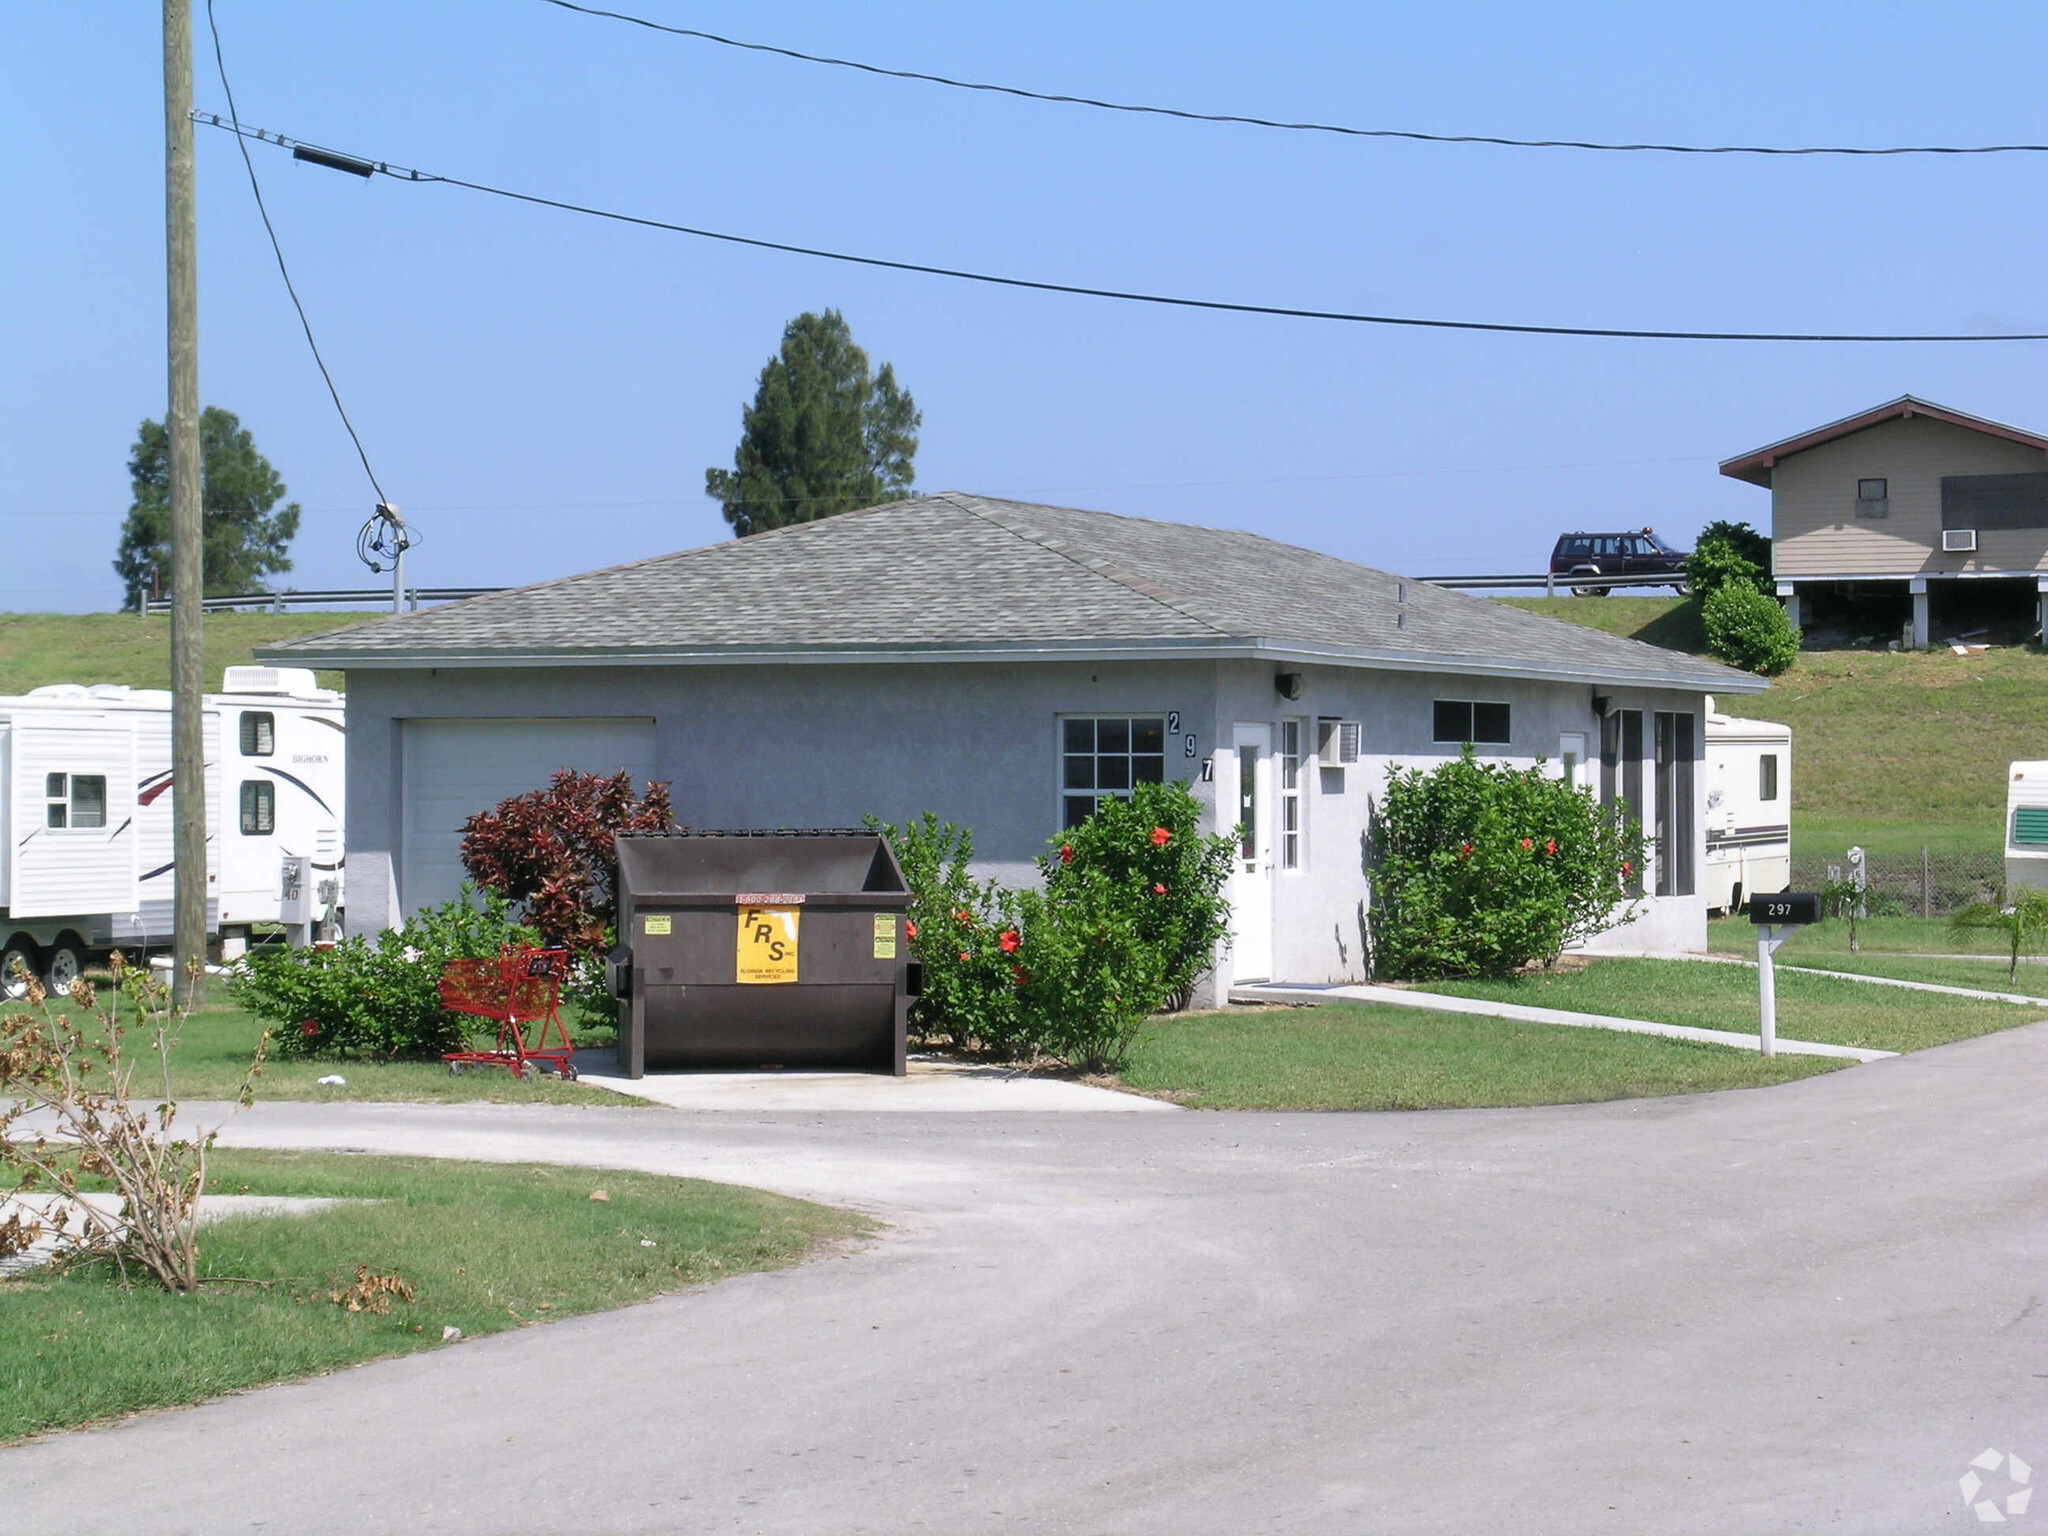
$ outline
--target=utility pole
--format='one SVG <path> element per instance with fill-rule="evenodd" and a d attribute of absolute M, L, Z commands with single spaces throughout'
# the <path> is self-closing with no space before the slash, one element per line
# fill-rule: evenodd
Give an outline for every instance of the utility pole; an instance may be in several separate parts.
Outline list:
<path fill-rule="evenodd" d="M 203 709 L 203 579 L 197 323 L 195 168 L 192 104 L 192 44 L 189 0 L 163 0 L 168 361 L 168 409 L 171 570 L 172 796 L 174 875 L 172 992 L 178 1006 L 195 1006 L 204 1000 L 208 888 Z"/>

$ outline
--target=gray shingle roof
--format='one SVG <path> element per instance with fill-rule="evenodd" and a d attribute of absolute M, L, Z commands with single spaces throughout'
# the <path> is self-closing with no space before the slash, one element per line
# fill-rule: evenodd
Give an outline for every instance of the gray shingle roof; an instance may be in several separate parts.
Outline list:
<path fill-rule="evenodd" d="M 1025 653 L 1242 655 L 1652 683 L 1749 693 L 1760 680 L 1709 662 L 1413 581 L 1253 534 L 946 492 L 275 644 L 263 651 L 266 660 L 323 667 L 719 660 L 810 653 L 898 656 Z"/>

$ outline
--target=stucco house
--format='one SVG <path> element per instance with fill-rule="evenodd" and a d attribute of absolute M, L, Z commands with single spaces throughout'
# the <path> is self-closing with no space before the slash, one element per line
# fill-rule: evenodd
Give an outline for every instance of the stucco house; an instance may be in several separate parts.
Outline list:
<path fill-rule="evenodd" d="M 1471 741 L 1485 757 L 1526 765 L 1539 757 L 1628 809 L 1654 839 L 1641 917 L 1595 942 L 1606 950 L 1704 948 L 1702 719 L 1706 694 L 1760 691 L 1749 674 L 1243 533 L 945 492 L 270 646 L 273 662 L 346 670 L 349 702 L 349 927 L 371 931 L 457 890 L 462 819 L 566 766 L 668 781 L 679 821 L 712 828 L 854 826 L 869 811 L 898 822 L 927 810 L 972 827 L 984 873 L 1023 882 L 1051 836 L 1136 780 L 1186 779 L 1211 807 L 1212 827 L 1248 827 L 1233 878 L 1234 935 L 1225 980 L 1332 981 L 1365 974 L 1367 813 L 1391 765 L 1440 762 Z"/>
<path fill-rule="evenodd" d="M 1892 590 L 1910 599 L 1911 644 L 1925 648 L 1937 623 L 1966 629 L 1994 594 L 2008 599 L 2021 592 L 2038 620 L 2048 617 L 2048 437 L 1908 396 L 1724 461 L 1720 473 L 1770 490 L 1775 581 L 1795 625 L 1824 593 Z"/>

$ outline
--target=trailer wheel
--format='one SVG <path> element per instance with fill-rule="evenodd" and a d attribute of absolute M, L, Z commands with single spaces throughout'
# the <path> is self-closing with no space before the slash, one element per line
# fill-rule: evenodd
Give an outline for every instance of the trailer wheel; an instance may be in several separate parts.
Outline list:
<path fill-rule="evenodd" d="M 85 958 L 83 950 L 73 935 L 61 936 L 48 952 L 44 977 L 45 984 L 52 995 L 67 995 L 73 985 L 85 975 Z"/>
<path fill-rule="evenodd" d="M 0 996 L 9 1001 L 18 1001 L 26 996 L 29 980 L 41 975 L 41 956 L 37 945 L 25 934 L 17 934 L 8 940 L 4 947 L 0 947 Z"/>

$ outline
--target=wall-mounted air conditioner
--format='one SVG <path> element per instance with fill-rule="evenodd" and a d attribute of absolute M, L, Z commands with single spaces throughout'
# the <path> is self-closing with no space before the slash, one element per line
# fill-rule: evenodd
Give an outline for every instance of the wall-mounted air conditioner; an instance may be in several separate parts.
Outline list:
<path fill-rule="evenodd" d="M 1359 759 L 1362 730 L 1360 722 L 1321 717 L 1318 721 L 1317 759 L 1320 766 L 1330 768 L 1356 763 Z"/>
<path fill-rule="evenodd" d="M 1942 548 L 1944 553 L 1973 552 L 1977 551 L 1977 531 L 1973 529 L 1944 529 L 1942 535 Z"/>

